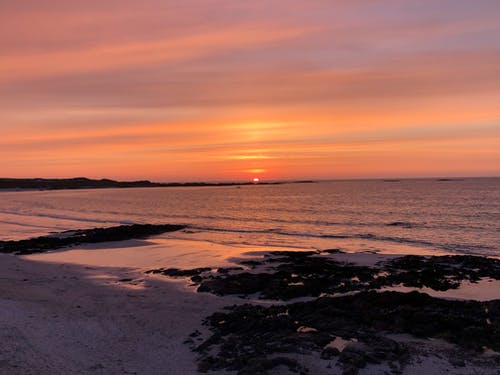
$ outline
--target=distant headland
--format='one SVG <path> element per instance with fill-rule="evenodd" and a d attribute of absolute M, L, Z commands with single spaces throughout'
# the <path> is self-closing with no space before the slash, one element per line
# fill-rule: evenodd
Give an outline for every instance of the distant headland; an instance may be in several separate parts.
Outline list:
<path fill-rule="evenodd" d="M 222 182 L 218 183 L 198 182 L 180 182 L 164 183 L 152 182 L 147 180 L 131 181 L 117 181 L 109 179 L 91 179 L 84 177 L 76 177 L 78 178 L 57 179 L 35 178 L 20 179 L 16 178 L 0 178 L 0 189 L 17 190 L 51 190 L 74 189 L 90 189 L 113 188 L 128 188 L 151 187 L 192 187 L 215 186 L 232 186 L 255 185 L 255 182 Z M 306 181 L 276 182 L 264 182 L 260 181 L 258 185 L 274 185 L 288 183 L 311 183 L 315 181 Z"/>

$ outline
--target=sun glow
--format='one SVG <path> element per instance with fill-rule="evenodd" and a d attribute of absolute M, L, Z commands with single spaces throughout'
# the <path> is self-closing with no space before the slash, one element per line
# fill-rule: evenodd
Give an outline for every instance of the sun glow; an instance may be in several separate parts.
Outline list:
<path fill-rule="evenodd" d="M 197 7 L 184 6 L 185 0 L 168 0 L 176 12 L 175 17 L 169 6 L 143 6 L 167 1 L 122 1 L 119 8 L 111 1 L 53 0 L 50 7 L 43 2 L 0 1 L 1 46 L 0 83 L 0 145 L 1 175 L 8 177 L 64 177 L 81 176 L 122 180 L 185 181 L 251 181 L 257 176 L 267 181 L 349 178 L 500 175 L 499 89 L 500 85 L 498 1 L 447 1 L 459 4 L 452 13 L 436 14 L 436 2 L 406 1 L 404 6 L 384 10 L 374 7 L 372 2 L 290 1 L 285 11 L 279 7 L 279 1 L 259 2 L 218 1 L 217 12 L 212 1 L 196 2 Z M 211 14 L 211 20 L 197 27 L 203 14 Z"/>
<path fill-rule="evenodd" d="M 252 180 L 252 181 L 254 184 L 258 184 L 260 182 L 260 178 L 256 177 L 255 176 Z"/>
<path fill-rule="evenodd" d="M 258 174 L 265 173 L 266 171 L 265 169 L 259 168 L 256 168 L 252 169 L 248 169 L 244 171 L 244 172 L 252 174 Z"/>

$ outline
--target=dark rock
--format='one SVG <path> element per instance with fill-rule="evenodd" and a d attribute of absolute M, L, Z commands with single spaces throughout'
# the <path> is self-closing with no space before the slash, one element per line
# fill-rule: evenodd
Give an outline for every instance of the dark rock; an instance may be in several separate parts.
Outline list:
<path fill-rule="evenodd" d="M 337 254 L 344 254 L 345 252 L 340 249 L 336 248 L 337 249 L 331 249 L 323 250 L 322 253 Z"/>
<path fill-rule="evenodd" d="M 409 352 L 405 345 L 383 336 L 380 332 L 409 334 L 414 336 L 440 338 L 456 344 L 465 349 L 481 351 L 483 346 L 499 350 L 498 334 L 500 330 L 498 319 L 493 317 L 500 307 L 500 300 L 485 302 L 437 299 L 421 293 L 377 292 L 361 292 L 353 295 L 319 298 L 313 301 L 266 307 L 247 304 L 235 306 L 207 317 L 206 323 L 213 334 L 196 349 L 202 361 L 207 355 L 211 357 L 211 370 L 245 370 L 255 358 L 268 358 L 285 353 L 317 353 L 320 358 L 328 359 L 335 355 L 334 351 L 324 349 L 333 337 L 356 338 L 358 342 L 347 345 L 339 356 L 339 360 L 347 370 L 349 366 L 364 367 L 368 363 L 393 362 L 399 372 L 409 360 Z M 318 331 L 308 333 L 296 332 L 300 326 L 313 327 Z M 485 319 L 488 315 L 491 321 L 490 326 Z"/>
<path fill-rule="evenodd" d="M 441 291 L 459 287 L 462 280 L 476 281 L 483 277 L 500 278 L 500 260 L 469 256 L 444 256 L 428 257 L 411 255 L 397 258 L 376 267 L 368 267 L 336 261 L 333 257 L 323 256 L 324 253 L 336 253 L 337 249 L 322 251 L 279 251 L 271 252 L 261 261 L 244 260 L 241 264 L 268 266 L 258 273 L 242 272 L 241 267 L 219 268 L 216 273 L 202 276 L 198 269 L 192 270 L 162 269 L 149 271 L 175 277 L 192 276 L 192 281 L 199 286 L 198 291 L 212 293 L 218 295 L 237 295 L 245 298 L 249 295 L 258 293 L 261 299 L 289 300 L 300 297 L 316 297 L 322 294 L 344 293 L 354 291 L 363 291 L 401 284 L 410 287 L 427 287 Z"/>
<path fill-rule="evenodd" d="M 500 281 L 500 260 L 496 259 L 476 256 L 435 256 L 429 257 L 413 255 L 409 255 L 403 257 L 397 258 L 387 263 L 385 268 L 390 274 L 377 280 L 375 284 L 384 285 L 394 285 L 401 284 L 411 287 L 427 287 L 437 290 L 445 291 L 445 290 L 458 288 L 461 281 L 465 280 L 476 282 L 482 278 L 489 277 Z"/>
<path fill-rule="evenodd" d="M 217 271 L 220 274 L 227 274 L 231 272 L 237 271 L 241 271 L 244 269 L 241 267 L 229 267 L 225 268 L 218 268 Z"/>
<path fill-rule="evenodd" d="M 201 334 L 202 333 L 198 330 L 195 330 L 194 332 L 189 335 L 189 336 L 194 338 L 200 336 Z"/>
<path fill-rule="evenodd" d="M 358 368 L 362 368 L 366 366 L 366 361 L 364 357 L 364 353 L 350 350 L 347 347 L 340 353 L 339 360 L 341 363 L 354 366 Z"/>
<path fill-rule="evenodd" d="M 462 359 L 456 358 L 450 358 L 449 360 L 450 364 L 451 364 L 456 367 L 465 367 L 465 363 Z"/>
<path fill-rule="evenodd" d="M 500 312 L 500 300 L 486 302 L 446 300 L 431 297 L 422 293 L 376 292 L 372 290 L 386 286 L 402 284 L 417 287 L 427 286 L 436 290 L 445 290 L 458 287 L 462 280 L 476 281 L 483 277 L 499 278 L 500 260 L 468 256 L 442 256 L 436 257 L 410 256 L 400 257 L 373 267 L 360 266 L 335 260 L 336 249 L 323 252 L 276 251 L 268 254 L 258 261 L 245 260 L 241 264 L 248 266 L 263 266 L 260 273 L 245 272 L 239 267 L 224 268 L 208 273 L 210 269 L 204 268 L 191 270 L 161 269 L 149 271 L 175 277 L 189 277 L 198 287 L 198 292 L 208 292 L 219 295 L 235 295 L 245 297 L 256 294 L 262 299 L 289 300 L 293 298 L 356 291 L 360 293 L 338 297 L 323 297 L 307 302 L 266 307 L 247 304 L 231 307 L 207 317 L 205 323 L 213 333 L 197 347 L 200 371 L 236 371 L 240 373 L 265 373 L 278 366 L 285 366 L 291 371 L 301 371 L 287 360 L 271 361 L 289 353 L 316 354 L 327 361 L 337 355 L 345 373 L 355 373 L 368 363 L 378 364 L 389 363 L 393 368 L 393 373 L 400 373 L 410 358 L 409 349 L 404 345 L 382 335 L 389 333 L 401 333 L 426 338 L 439 338 L 458 345 L 468 353 L 481 352 L 485 346 L 499 352 Z M 333 337 L 354 338 L 358 341 L 350 344 L 341 352 L 326 347 Z M 314 332 L 299 330 L 300 326 L 316 328 Z"/>
<path fill-rule="evenodd" d="M 342 374 L 343 375 L 358 375 L 359 373 L 359 368 L 353 365 L 349 365 L 345 367 L 344 368 Z"/>
<path fill-rule="evenodd" d="M 393 226 L 407 228 L 411 228 L 415 225 L 414 224 L 407 222 L 395 221 L 397 222 L 392 222 L 385 225 L 389 226 Z"/>
<path fill-rule="evenodd" d="M 245 261 L 241 261 L 238 263 L 246 266 L 253 267 L 258 266 L 263 264 L 262 262 L 254 260 L 243 260 Z"/>
<path fill-rule="evenodd" d="M 200 282 L 199 292 L 208 292 L 219 295 L 231 294 L 244 296 L 260 292 L 260 298 L 286 300 L 306 296 L 318 296 L 322 293 L 329 293 L 344 292 L 366 288 L 379 270 L 372 268 L 341 263 L 325 257 L 317 256 L 319 253 L 315 251 L 305 252 L 278 251 L 270 253 L 273 257 L 266 257 L 265 261 L 279 264 L 273 267 L 275 272 L 267 272 L 253 273 L 245 272 L 234 274 L 219 270 L 217 274 Z"/>
<path fill-rule="evenodd" d="M 209 271 L 211 271 L 211 268 L 205 267 L 207 268 L 198 268 L 186 270 L 182 270 L 175 268 L 163 268 L 146 271 L 146 273 L 151 274 L 161 274 L 166 276 L 175 277 L 192 277 L 191 279 L 195 278 L 193 277 L 198 277 L 201 273 Z"/>
<path fill-rule="evenodd" d="M 203 358 L 198 362 L 198 371 L 204 373 L 205 373 L 212 369 L 217 363 L 216 359 L 211 356 L 207 356 Z"/>
<path fill-rule="evenodd" d="M 193 285 L 197 285 L 203 281 L 203 279 L 200 275 L 196 275 L 191 277 L 191 281 L 195 284 Z"/>
<path fill-rule="evenodd" d="M 339 355 L 340 353 L 338 349 L 336 348 L 327 347 L 321 352 L 321 356 L 320 354 L 321 359 L 329 360 Z"/>
<path fill-rule="evenodd" d="M 119 241 L 137 238 L 146 238 L 150 236 L 172 231 L 176 231 L 185 228 L 185 226 L 179 225 L 167 225 L 160 224 L 156 225 L 148 224 L 135 224 L 131 225 L 126 225 L 104 228 L 97 228 L 73 231 L 71 234 L 62 236 L 44 236 L 25 240 L 13 241 L 0 241 L 0 253 L 8 253 L 25 254 L 38 253 L 70 246 L 86 243 L 95 243 L 111 241 Z"/>
<path fill-rule="evenodd" d="M 246 295 L 256 293 L 264 290 L 272 283 L 277 281 L 272 275 L 267 273 L 257 274 L 246 273 L 242 273 L 233 275 L 228 275 L 224 277 L 217 277 L 203 280 L 198 289 L 199 292 L 208 292 L 219 295 L 236 294 L 241 294 Z"/>

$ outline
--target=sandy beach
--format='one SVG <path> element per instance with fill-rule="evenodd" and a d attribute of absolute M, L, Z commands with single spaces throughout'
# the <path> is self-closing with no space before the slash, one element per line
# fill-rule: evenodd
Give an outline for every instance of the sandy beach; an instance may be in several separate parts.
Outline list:
<path fill-rule="evenodd" d="M 203 339 L 189 336 L 198 329 L 205 338 L 208 330 L 201 324 L 203 319 L 226 306 L 250 302 L 235 296 L 216 296 L 210 293 L 197 293 L 188 278 L 174 279 L 144 272 L 160 265 L 185 269 L 200 267 L 226 267 L 234 265 L 231 260 L 253 256 L 273 249 L 215 244 L 210 242 L 170 239 L 161 237 L 147 240 L 134 240 L 78 246 L 67 250 L 21 256 L 1 255 L 1 272 L 0 295 L 1 329 L 0 374 L 197 374 L 197 354 L 190 349 Z M 486 366 L 469 364 L 457 368 L 451 367 L 446 355 L 436 353 L 452 345 L 439 341 L 424 341 L 404 335 L 398 339 L 411 343 L 413 348 L 420 348 L 419 359 L 405 365 L 404 374 L 416 374 L 420 373 L 439 374 L 446 370 L 450 374 L 495 374 L 495 370 Z M 424 291 L 441 297 L 486 300 L 500 298 L 499 281 L 484 280 L 449 292 Z M 318 361 L 309 355 L 294 355 L 315 374 L 342 374 L 342 369 L 330 361 Z M 361 253 L 357 254 L 338 254 L 339 259 L 365 265 L 396 257 L 390 255 Z M 388 368 L 384 365 L 372 365 L 360 370 L 361 374 L 383 374 Z M 283 302 L 252 299 L 252 303 L 264 306 Z M 288 373 L 287 368 L 277 369 L 278 373 Z"/>
<path fill-rule="evenodd" d="M 145 280 L 140 270 L 120 267 L 95 267 L 63 263 L 46 263 L 4 255 L 1 262 L 2 274 L 0 309 L 1 313 L 1 345 L 0 374 L 175 374 L 196 372 L 195 356 L 183 343 L 191 332 L 194 325 L 217 306 L 222 307 L 223 303 L 212 295 L 197 295 L 186 289 L 185 282 L 169 282 L 150 277 Z M 134 281 L 118 281 L 125 279 Z"/>
<path fill-rule="evenodd" d="M 232 0 L 0 0 L 0 375 L 500 375 L 500 0 L 315 0 L 236 1 Z"/>
<path fill-rule="evenodd" d="M 183 343 L 206 316 L 228 304 L 238 302 L 236 298 L 219 298 L 210 294 L 197 294 L 184 279 L 176 281 L 162 277 L 145 275 L 144 271 L 162 263 L 179 267 L 194 267 L 205 265 L 208 258 L 223 266 L 229 263 L 220 255 L 232 248 L 234 254 L 243 250 L 206 242 L 157 239 L 153 241 L 134 240 L 82 246 L 74 249 L 26 256 L 0 255 L 2 281 L 0 285 L 1 337 L 0 374 L 183 374 L 196 373 L 195 354 Z"/>

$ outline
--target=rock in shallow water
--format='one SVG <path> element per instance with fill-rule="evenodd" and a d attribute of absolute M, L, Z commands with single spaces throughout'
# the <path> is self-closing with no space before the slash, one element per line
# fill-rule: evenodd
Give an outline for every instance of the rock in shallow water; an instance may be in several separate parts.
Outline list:
<path fill-rule="evenodd" d="M 186 227 L 181 225 L 159 224 L 134 224 L 132 225 L 123 225 L 112 227 L 87 229 L 61 233 L 60 235 L 45 236 L 23 240 L 15 241 L 0 241 L 0 253 L 8 253 L 25 254 L 38 253 L 70 246 L 87 243 L 95 243 L 111 241 L 120 241 L 139 238 L 145 238 L 167 232 L 180 230 Z"/>

